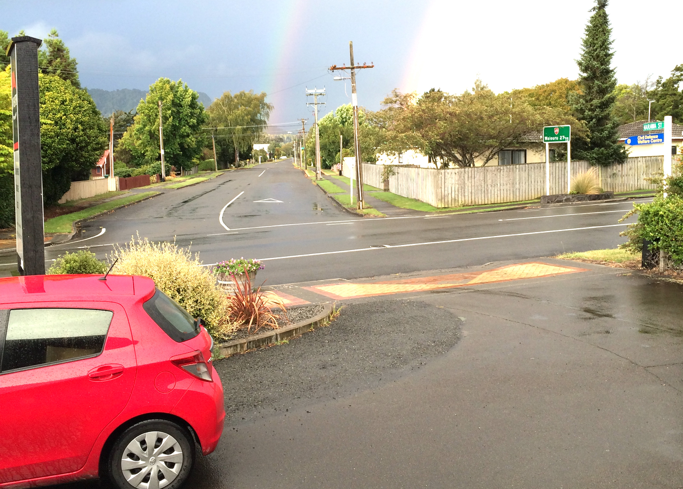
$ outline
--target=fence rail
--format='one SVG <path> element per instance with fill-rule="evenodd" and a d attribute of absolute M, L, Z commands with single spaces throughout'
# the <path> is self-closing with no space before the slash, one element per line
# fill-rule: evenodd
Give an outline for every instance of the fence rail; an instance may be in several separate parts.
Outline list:
<path fill-rule="evenodd" d="M 423 201 L 437 207 L 453 207 L 522 201 L 536 199 L 545 194 L 546 164 L 527 164 L 519 165 L 464 168 L 442 170 L 419 168 L 405 168 L 394 166 L 394 174 L 389 177 L 389 190 L 399 195 Z M 663 171 L 663 157 L 630 158 L 623 164 L 616 164 L 605 167 L 598 167 L 599 173 L 600 185 L 605 191 L 622 192 L 644 189 L 656 189 L 655 185 L 645 180 Z M 567 193 L 567 169 L 566 162 L 550 163 L 550 194 Z M 379 188 L 383 187 L 383 165 L 363 164 L 363 179 L 365 183 Z M 585 161 L 573 161 L 571 165 L 572 178 L 587 171 L 591 166 Z M 350 165 L 345 161 L 343 172 L 344 176 L 350 176 Z"/>
<path fill-rule="evenodd" d="M 150 176 L 148 175 L 133 176 L 135 177 L 121 178 L 119 180 L 119 190 L 125 190 L 142 187 L 150 185 Z"/>

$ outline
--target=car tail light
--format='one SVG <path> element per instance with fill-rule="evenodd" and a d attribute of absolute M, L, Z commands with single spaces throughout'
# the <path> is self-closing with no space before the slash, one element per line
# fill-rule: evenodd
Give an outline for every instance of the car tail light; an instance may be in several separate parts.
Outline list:
<path fill-rule="evenodd" d="M 211 382 L 213 381 L 209 367 L 203 355 L 199 350 L 191 353 L 175 356 L 170 359 L 173 364 L 194 376 L 204 381 Z"/>

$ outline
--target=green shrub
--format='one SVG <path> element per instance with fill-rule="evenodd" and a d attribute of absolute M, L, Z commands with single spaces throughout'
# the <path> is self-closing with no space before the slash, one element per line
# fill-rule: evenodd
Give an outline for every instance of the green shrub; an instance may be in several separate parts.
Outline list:
<path fill-rule="evenodd" d="M 133 169 L 125 167 L 121 164 L 120 167 L 115 165 L 115 176 L 117 176 L 123 178 L 127 178 L 132 176 Z"/>
<path fill-rule="evenodd" d="M 15 224 L 15 211 L 14 188 L 14 176 L 11 174 L 5 174 L 0 177 L 0 228 L 6 228 Z"/>
<path fill-rule="evenodd" d="M 664 252 L 674 264 L 679 265 L 683 264 L 683 196 L 673 194 L 667 197 L 657 196 L 652 203 L 634 205 L 634 209 L 626 215 L 624 219 L 634 214 L 638 214 L 638 222 L 629 226 L 621 235 L 628 237 L 629 241 L 620 247 L 633 252 L 642 252 L 643 239 L 649 240 L 651 250 Z"/>
<path fill-rule="evenodd" d="M 113 270 L 115 274 L 140 275 L 153 279 L 157 287 L 187 310 L 192 317 L 201 317 L 210 334 L 218 339 L 225 337 L 237 329 L 228 320 L 228 302 L 226 294 L 217 287 L 215 276 L 207 267 L 203 267 L 197 254 L 192 255 L 189 249 L 180 248 L 174 243 L 153 243 L 138 236 L 125 246 L 116 246 L 110 257 L 111 261 L 118 260 Z"/>
<path fill-rule="evenodd" d="M 86 250 L 81 250 L 75 253 L 66 252 L 63 256 L 57 259 L 47 272 L 51 275 L 64 274 L 105 274 L 109 268 L 106 263 L 97 259 L 95 254 Z"/>
<path fill-rule="evenodd" d="M 199 171 L 214 171 L 215 169 L 215 164 L 213 159 L 203 160 L 198 166 L 199 166 Z"/>
<path fill-rule="evenodd" d="M 157 162 L 149 165 L 144 166 L 133 169 L 131 176 L 152 175 L 161 174 L 161 162 Z M 170 168 L 168 165 L 166 166 L 167 174 Z"/>

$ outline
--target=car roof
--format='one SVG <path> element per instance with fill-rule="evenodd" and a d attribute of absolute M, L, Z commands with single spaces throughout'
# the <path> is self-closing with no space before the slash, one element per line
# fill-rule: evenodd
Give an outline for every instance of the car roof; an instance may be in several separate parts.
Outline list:
<path fill-rule="evenodd" d="M 28 276 L 0 278 L 0 303 L 61 300 L 105 300 L 109 298 L 115 298 L 139 299 L 149 297 L 154 293 L 155 287 L 154 283 L 150 278 L 142 277 L 109 275 L 106 280 L 100 280 L 104 275 L 37 275 L 35 276 Z"/>

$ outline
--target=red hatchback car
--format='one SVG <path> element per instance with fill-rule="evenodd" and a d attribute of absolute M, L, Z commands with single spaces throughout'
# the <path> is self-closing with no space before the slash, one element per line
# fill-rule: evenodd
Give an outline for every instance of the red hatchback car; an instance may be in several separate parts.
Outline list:
<path fill-rule="evenodd" d="M 224 413 L 223 387 L 211 361 L 212 339 L 201 323 L 156 288 L 152 279 L 134 276 L 82 276 L 55 275 L 0 278 L 0 487 L 30 487 L 107 476 L 116 488 L 173 489 L 181 486 L 191 470 L 198 447 L 205 456 L 214 450 L 223 431 Z"/>

